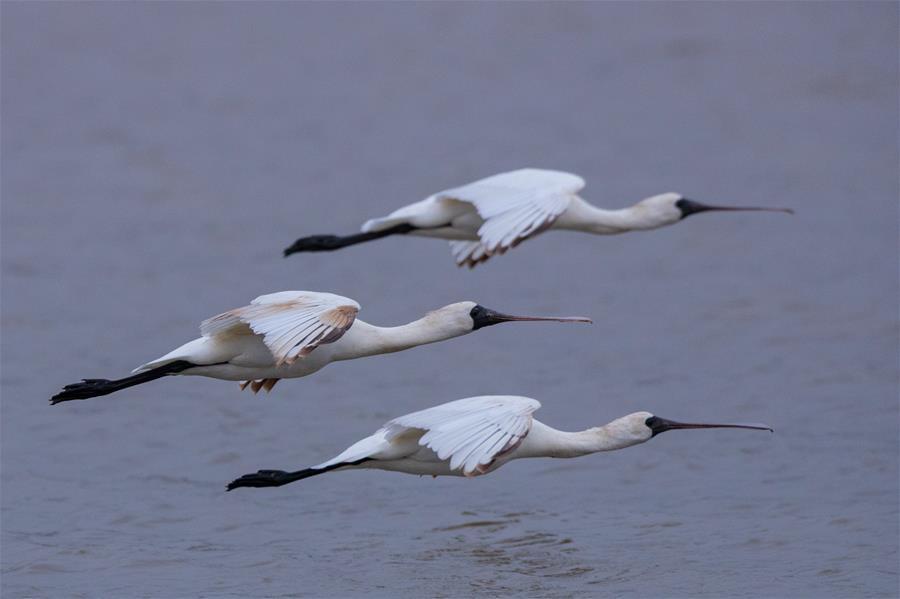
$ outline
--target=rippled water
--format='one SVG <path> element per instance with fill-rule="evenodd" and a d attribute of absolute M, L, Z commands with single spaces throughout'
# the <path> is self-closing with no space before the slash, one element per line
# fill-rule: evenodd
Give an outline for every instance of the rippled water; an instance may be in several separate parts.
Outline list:
<path fill-rule="evenodd" d="M 897 230 L 897 4 L 217 4 L 3 3 L 2 78 L 2 583 L 4 596 L 495 596 L 892 596 L 898 593 Z M 400 354 L 334 365 L 305 380 L 284 381 L 266 398 L 238 392 L 236 384 L 203 379 L 164 380 L 101 399 L 49 407 L 46 400 L 59 386 L 85 376 L 116 376 L 192 337 L 199 320 L 266 292 L 295 288 L 333 291 L 358 299 L 368 322 L 398 324 L 448 302 L 470 298 L 498 310 L 593 315 L 594 326 L 510 325 Z M 277 490 L 222 492 L 227 480 L 260 467 L 297 468 L 324 460 L 395 415 L 467 395 L 521 393 L 544 402 L 539 417 L 558 428 L 581 429 L 642 408 L 675 419 L 767 421 L 776 435 L 728 431 L 669 433 L 635 449 L 565 461 L 523 461 L 475 480 L 421 478 L 377 472 L 331 474 Z M 439 189 L 522 165 L 565 168 L 587 177 L 586 199 L 612 207 L 673 188 L 701 201 L 792 206 L 798 215 L 703 215 L 666 230 L 611 239 L 553 232 L 469 273 L 455 269 L 444 242 L 396 238 L 337 253 L 279 258 L 280 249 L 301 234 L 351 232 L 364 220 Z"/>

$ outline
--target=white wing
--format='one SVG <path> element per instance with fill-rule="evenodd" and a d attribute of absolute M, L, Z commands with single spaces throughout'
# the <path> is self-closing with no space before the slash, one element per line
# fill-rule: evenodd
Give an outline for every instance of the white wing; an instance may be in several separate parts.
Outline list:
<path fill-rule="evenodd" d="M 454 401 L 396 418 L 387 423 L 381 431 L 387 441 L 406 435 L 412 430 L 420 430 L 426 432 L 418 440 L 418 444 L 430 448 L 442 460 L 450 459 L 450 469 L 461 469 L 467 477 L 484 473 L 496 458 L 518 446 L 531 429 L 533 420 L 532 415 L 540 406 L 539 402 L 530 398 L 514 396 L 479 396 Z"/>
<path fill-rule="evenodd" d="M 492 176 L 464 186 L 440 192 L 434 196 L 437 200 L 455 200 L 471 203 L 484 221 L 478 231 L 484 253 L 489 256 L 495 253 L 501 253 L 547 228 L 566 210 L 572 197 L 585 186 L 584 180 L 576 175 L 558 171 L 535 169 L 522 169 Z"/>
<path fill-rule="evenodd" d="M 489 259 L 491 255 L 480 241 L 450 241 L 451 252 L 458 267 L 467 266 L 472 269 L 478 264 Z"/>
<path fill-rule="evenodd" d="M 500 254 L 549 227 L 567 208 L 571 199 L 586 185 L 582 178 L 571 173 L 540 169 L 521 169 L 496 175 L 459 187 L 440 192 L 418 202 L 402 207 L 385 217 L 369 220 L 362 227 L 363 232 L 379 231 L 404 223 L 420 228 L 458 227 L 460 219 L 467 220 L 469 215 L 475 217 L 471 233 L 477 233 L 480 241 L 451 241 L 451 250 L 458 265 L 472 267 L 496 254 Z"/>
<path fill-rule="evenodd" d="M 276 359 L 276 365 L 289 364 L 307 355 L 320 345 L 337 341 L 352 325 L 361 306 L 352 299 L 328 293 L 304 291 L 285 291 L 261 296 L 253 300 L 249 306 L 234 309 L 201 322 L 201 334 L 209 337 L 253 333 L 263 336 L 263 341 Z"/>

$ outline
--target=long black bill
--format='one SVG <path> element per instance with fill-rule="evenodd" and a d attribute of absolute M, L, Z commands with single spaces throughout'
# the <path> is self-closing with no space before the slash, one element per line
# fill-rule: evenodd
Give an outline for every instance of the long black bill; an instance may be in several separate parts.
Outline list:
<path fill-rule="evenodd" d="M 772 207 L 744 207 L 722 206 L 708 205 L 684 198 L 677 201 L 676 206 L 682 213 L 682 219 L 696 213 L 712 211 L 758 211 L 781 212 L 790 214 L 794 214 L 793 209 Z"/>
<path fill-rule="evenodd" d="M 469 313 L 474 323 L 473 330 L 505 322 L 514 322 L 518 321 L 529 322 L 569 322 L 592 323 L 591 319 L 584 317 L 545 317 L 517 316 L 500 313 L 484 307 L 480 305 L 476 305 Z"/>
<path fill-rule="evenodd" d="M 771 432 L 775 432 L 772 428 L 764 424 L 718 424 L 696 423 L 683 423 L 669 420 L 655 416 L 652 416 L 646 420 L 645 424 L 652 430 L 653 436 L 669 430 L 684 429 L 730 428 L 735 428 L 757 430 L 765 430 Z"/>

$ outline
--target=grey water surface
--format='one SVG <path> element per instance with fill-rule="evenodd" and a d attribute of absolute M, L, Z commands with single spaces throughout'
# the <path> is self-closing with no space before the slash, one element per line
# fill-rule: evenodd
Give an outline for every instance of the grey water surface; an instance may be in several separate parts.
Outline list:
<path fill-rule="evenodd" d="M 898 594 L 897 3 L 493 3 L 2 3 L 2 589 L 4 597 L 344 597 L 349 596 L 872 597 Z M 379 324 L 403 323 L 444 304 L 468 298 L 507 312 L 590 315 L 594 325 L 510 324 L 404 353 L 332 365 L 308 379 L 282 381 L 269 396 L 240 393 L 235 383 L 195 378 L 166 379 L 95 400 L 48 406 L 49 395 L 83 377 L 116 377 L 194 337 L 200 320 L 268 292 L 287 289 L 329 290 L 359 300 L 364 320 Z M 767 421 L 777 432 L 673 431 L 633 449 L 567 461 L 521 461 L 481 479 L 433 479 L 378 472 L 336 473 L 278 489 L 224 491 L 225 482 L 259 468 L 297 468 L 323 461 L 394 416 L 467 395 L 518 393 L 544 402 L 538 418 L 561 429 L 582 429 L 640 409 L 681 420 Z M 702 214 L 668 229 L 613 238 L 550 232 L 470 272 L 455 268 L 444 241 L 394 238 L 337 252 L 280 258 L 280 250 L 302 234 L 354 232 L 363 221 L 447 187 L 524 165 L 571 170 L 587 178 L 586 200 L 614 208 L 669 189 L 705 202 L 793 207 L 798 214 Z"/>

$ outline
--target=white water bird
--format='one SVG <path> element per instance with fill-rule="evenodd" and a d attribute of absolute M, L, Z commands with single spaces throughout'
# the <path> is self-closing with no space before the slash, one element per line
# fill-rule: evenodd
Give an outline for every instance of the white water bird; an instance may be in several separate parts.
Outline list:
<path fill-rule="evenodd" d="M 457 400 L 393 419 L 373 434 L 352 445 L 333 459 L 300 471 L 263 470 L 237 478 L 227 486 L 228 491 L 241 487 L 276 487 L 335 470 L 374 469 L 433 476 L 447 475 L 472 477 L 492 472 L 511 460 L 525 458 L 572 458 L 599 452 L 621 449 L 646 442 L 658 434 L 669 430 L 711 428 L 739 428 L 772 431 L 769 426 L 758 424 L 695 424 L 670 421 L 646 412 L 633 413 L 601 426 L 578 432 L 566 432 L 554 429 L 534 419 L 532 414 L 542 405 L 532 398 L 513 396 L 480 396 Z"/>
<path fill-rule="evenodd" d="M 585 186 L 585 181 L 577 175 L 558 171 L 528 168 L 499 174 L 432 195 L 421 201 L 405 206 L 384 217 L 370 220 L 363 224 L 361 233 L 346 236 L 318 235 L 300 238 L 284 251 L 285 256 L 299 252 L 329 251 L 396 234 L 431 237 L 450 240 L 451 251 L 458 266 L 473 267 L 548 229 L 571 230 L 604 235 L 654 229 L 676 223 L 693 214 L 715 211 L 774 211 L 792 213 L 788 208 L 711 206 L 699 203 L 672 192 L 650 197 L 628 208 L 609 210 L 593 206 L 577 195 Z"/>
<path fill-rule="evenodd" d="M 464 335 L 484 327 L 506 322 L 528 321 L 591 322 L 589 318 L 512 316 L 493 311 L 470 301 L 454 303 L 431 312 L 417 320 L 401 326 L 389 327 L 374 326 L 356 318 L 360 305 L 352 299 L 328 293 L 305 291 L 284 291 L 257 297 L 250 305 L 232 310 L 206 320 L 200 326 L 201 336 L 154 360 L 135 369 L 132 376 L 117 380 L 89 379 L 67 386 L 50 400 L 52 404 L 104 395 L 170 375 L 195 375 L 227 380 L 243 381 L 240 388 L 250 387 L 255 393 L 264 387 L 268 392 L 279 379 L 303 377 L 315 372 L 332 362 L 395 352 Z"/>

